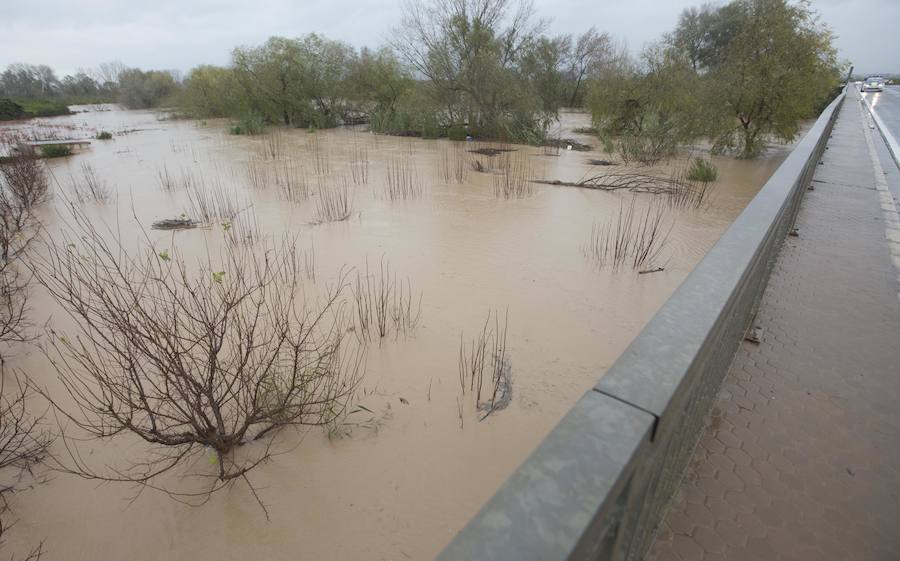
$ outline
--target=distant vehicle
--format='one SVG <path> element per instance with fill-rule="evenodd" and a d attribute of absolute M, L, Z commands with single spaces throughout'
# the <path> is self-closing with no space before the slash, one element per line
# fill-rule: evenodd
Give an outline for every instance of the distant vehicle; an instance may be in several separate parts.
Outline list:
<path fill-rule="evenodd" d="M 882 92 L 885 84 L 885 78 L 880 76 L 871 76 L 866 78 L 861 87 L 861 91 L 864 92 L 874 91 L 875 92 Z"/>

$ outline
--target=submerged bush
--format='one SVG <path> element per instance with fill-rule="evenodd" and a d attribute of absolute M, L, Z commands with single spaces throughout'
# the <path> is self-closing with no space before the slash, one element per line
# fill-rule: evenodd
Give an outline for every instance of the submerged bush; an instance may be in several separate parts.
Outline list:
<path fill-rule="evenodd" d="M 694 159 L 687 173 L 687 179 L 695 181 L 711 182 L 717 180 L 717 168 L 709 161 L 698 157 Z"/>
<path fill-rule="evenodd" d="M 461 125 L 452 125 L 447 130 L 447 135 L 450 140 L 458 141 L 462 141 L 466 140 L 468 134 L 465 126 Z"/>
<path fill-rule="evenodd" d="M 9 99 L 0 99 L 0 121 L 20 119 L 26 117 L 27 115 L 23 107 Z"/>
<path fill-rule="evenodd" d="M 72 150 L 70 146 L 66 145 L 45 145 L 40 148 L 41 155 L 46 158 L 66 157 L 72 155 Z"/>
<path fill-rule="evenodd" d="M 229 130 L 230 134 L 237 135 L 253 135 L 265 133 L 266 126 L 264 120 L 259 116 L 243 116 L 238 122 L 232 124 Z"/>
<path fill-rule="evenodd" d="M 102 131 L 97 134 L 96 138 L 99 140 L 108 140 L 112 139 L 113 136 L 111 132 L 107 131 Z"/>

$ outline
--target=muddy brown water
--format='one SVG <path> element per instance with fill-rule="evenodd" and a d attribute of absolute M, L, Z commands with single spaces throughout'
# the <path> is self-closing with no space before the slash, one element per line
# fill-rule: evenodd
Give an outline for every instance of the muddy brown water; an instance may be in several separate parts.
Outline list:
<path fill-rule="evenodd" d="M 134 488 L 117 482 L 103 485 L 61 473 L 13 498 L 14 525 L 4 549 L 17 552 L 44 539 L 45 560 L 144 559 L 148 560 L 345 559 L 392 560 L 432 558 L 470 518 L 582 394 L 594 384 L 751 199 L 787 153 L 785 146 L 754 163 L 714 157 L 720 175 L 706 209 L 672 211 L 674 225 L 665 250 L 666 270 L 652 274 L 600 269 L 582 254 L 594 221 L 611 217 L 631 195 L 537 184 L 529 198 L 507 200 L 493 196 L 491 174 L 468 170 L 464 183 L 444 182 L 442 160 L 460 149 L 448 142 L 378 136 L 358 130 L 287 131 L 256 137 L 228 136 L 225 122 L 159 121 L 154 113 L 113 109 L 11 126 L 42 127 L 42 135 L 89 136 L 102 129 L 116 133 L 112 141 L 96 141 L 83 153 L 48 163 L 62 193 L 87 163 L 114 194 L 115 201 L 82 205 L 92 219 L 118 224 L 124 240 L 138 239 L 142 225 L 191 210 L 183 186 L 166 193 L 160 187 L 160 173 L 202 182 L 210 189 L 232 189 L 249 207 L 263 235 L 275 239 L 287 232 L 299 235 L 300 247 L 315 251 L 316 284 L 334 279 L 342 268 L 375 265 L 383 258 L 422 295 L 421 323 L 411 337 L 369 346 L 361 402 L 374 413 L 352 416 L 345 436 L 330 439 L 321 429 L 283 430 L 277 439 L 282 453 L 250 474 L 270 514 L 268 521 L 245 485 L 238 484 L 216 494 L 203 506 L 185 506 L 149 489 L 131 503 Z M 511 404 L 482 421 L 468 396 L 460 419 L 458 368 L 460 333 L 473 336 L 491 310 L 509 310 L 508 345 L 513 390 Z M 361 152 L 367 161 L 368 184 L 350 184 L 354 196 L 352 217 L 345 221 L 315 225 L 315 197 L 296 203 L 285 200 L 278 185 L 253 189 L 249 168 L 273 170 L 284 162 L 301 169 L 315 192 L 316 175 L 350 177 L 349 162 Z M 539 178 L 573 180 L 609 169 L 588 165 L 589 158 L 616 159 L 615 155 L 514 146 Z M 404 156 L 413 161 L 424 192 L 419 200 L 391 201 L 383 193 L 388 162 Z M 155 242 L 190 257 L 222 240 L 221 227 L 150 234 Z M 39 351 L 21 345 L 11 363 L 51 391 L 60 389 L 55 373 Z M 139 456 L 145 450 L 138 442 L 82 442 L 82 452 L 98 465 Z M 48 322 L 71 331 L 75 327 L 39 288 L 33 288 L 31 318 L 35 326 Z M 48 235 L 58 237 L 65 204 L 59 192 L 41 213 Z M 591 140 L 570 130 L 588 123 L 586 114 L 563 113 L 563 136 Z M 327 174 L 316 168 L 316 153 L 327 160 Z"/>

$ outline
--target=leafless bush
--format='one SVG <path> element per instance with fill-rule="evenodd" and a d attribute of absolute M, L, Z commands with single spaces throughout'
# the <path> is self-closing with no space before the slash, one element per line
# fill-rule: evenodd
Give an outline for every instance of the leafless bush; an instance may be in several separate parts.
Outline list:
<path fill-rule="evenodd" d="M 269 170 L 267 162 L 255 159 L 252 159 L 247 162 L 246 170 L 246 174 L 250 187 L 256 190 L 263 190 L 268 189 L 270 183 Z"/>
<path fill-rule="evenodd" d="M 384 185 L 384 197 L 390 201 L 403 200 L 412 200 L 420 198 L 424 192 L 424 187 L 415 166 L 413 159 L 405 154 L 389 159 L 386 171 L 386 181 Z"/>
<path fill-rule="evenodd" d="M 530 196 L 534 194 L 533 171 L 525 155 L 512 155 L 507 153 L 500 157 L 501 173 L 492 178 L 493 193 L 495 197 L 507 199 L 518 199 Z"/>
<path fill-rule="evenodd" d="M 67 455 L 59 460 L 59 468 L 93 480 L 127 482 L 164 491 L 181 501 L 202 502 L 213 492 L 241 478 L 251 486 L 246 473 L 272 456 L 272 434 L 287 425 L 333 426 L 347 413 L 363 368 L 364 351 L 345 338 L 347 317 L 342 304 L 346 285 L 343 278 L 319 301 L 303 301 L 292 239 L 258 252 L 239 244 L 225 244 L 220 255 L 208 255 L 190 267 L 178 254 L 160 250 L 147 239 L 130 255 L 110 231 L 101 231 L 74 208 L 75 217 L 55 242 L 47 238 L 34 262 L 35 277 L 80 326 L 74 337 L 49 329 L 45 351 L 65 390 L 63 397 L 39 390 L 60 415 L 87 437 L 109 440 L 138 436 L 152 449 L 136 461 L 99 469 L 78 451 L 78 440 L 66 437 Z M 196 477 L 205 483 L 203 489 L 181 487 Z M 182 476 L 175 481 L 160 477 L 169 472 Z"/>
<path fill-rule="evenodd" d="M 300 202 L 308 199 L 311 195 L 309 186 L 306 179 L 302 165 L 299 162 L 294 164 L 287 160 L 285 160 L 275 166 L 274 170 L 275 182 L 279 187 L 282 195 L 285 200 L 292 202 Z"/>
<path fill-rule="evenodd" d="M 481 414 L 480 420 L 484 420 L 493 412 L 506 407 L 511 399 L 511 364 L 507 355 L 506 342 L 507 338 L 508 310 L 501 325 L 498 312 L 490 312 L 480 333 L 467 345 L 461 332 L 459 355 L 459 377 L 461 392 L 464 397 L 467 391 L 473 396 L 476 408 Z M 486 372 L 489 388 L 484 387 Z"/>
<path fill-rule="evenodd" d="M 162 169 L 158 171 L 158 182 L 162 191 L 171 192 L 181 188 L 185 189 L 189 191 L 203 184 L 202 176 L 196 175 L 189 170 L 182 168 L 178 177 L 170 173 L 165 164 Z"/>
<path fill-rule="evenodd" d="M 111 198 L 111 193 L 105 181 L 100 178 L 92 166 L 87 163 L 81 163 L 81 175 L 77 178 L 73 176 L 71 179 L 71 186 L 72 194 L 79 203 L 93 202 L 104 203 L 108 202 Z"/>
<path fill-rule="evenodd" d="M 670 207 L 677 208 L 683 208 L 687 207 L 700 208 L 707 202 L 710 191 L 710 184 L 706 182 L 693 182 L 687 179 L 684 171 L 677 171 L 668 176 L 661 176 L 623 171 L 599 174 L 586 177 L 576 182 L 566 182 L 554 180 L 538 180 L 537 183 L 552 185 L 578 187 L 608 191 L 628 191 L 634 193 L 643 193 L 663 196 Z"/>
<path fill-rule="evenodd" d="M 368 175 L 369 167 L 368 152 L 366 146 L 355 142 L 351 149 L 350 160 L 350 165 L 351 177 L 355 185 L 364 185 L 368 184 Z"/>
<path fill-rule="evenodd" d="M 29 244 L 39 231 L 39 224 L 30 208 L 10 187 L 5 178 L 0 178 L 0 236 L 0 364 L 7 353 L 6 345 L 29 340 L 28 329 L 29 325 L 26 318 L 27 304 L 27 278 L 23 271 L 22 257 Z"/>
<path fill-rule="evenodd" d="M 263 137 L 262 152 L 265 158 L 271 160 L 278 160 L 284 158 L 284 144 L 281 131 L 274 128 L 272 132 Z"/>
<path fill-rule="evenodd" d="M 669 178 L 669 187 L 665 192 L 666 202 L 673 208 L 702 208 L 707 202 L 709 198 L 711 183 L 706 181 L 692 181 L 687 178 L 687 172 L 682 169 L 673 173 Z"/>
<path fill-rule="evenodd" d="M 159 183 L 161 190 L 168 192 L 174 191 L 177 187 L 177 183 L 174 177 L 172 177 L 169 173 L 167 166 L 164 165 L 162 170 L 158 170 Z"/>
<path fill-rule="evenodd" d="M 605 223 L 594 223 L 590 237 L 584 248 L 585 255 L 600 267 L 609 266 L 616 269 L 628 264 L 637 271 L 645 271 L 653 267 L 658 267 L 661 254 L 665 248 L 673 223 L 667 218 L 666 206 L 652 199 L 644 212 L 636 212 L 635 196 L 627 207 L 621 202 L 616 218 Z"/>
<path fill-rule="evenodd" d="M 313 154 L 313 160 L 315 173 L 320 176 L 329 174 L 331 166 L 329 157 L 326 148 L 322 146 L 322 143 L 319 139 L 319 135 L 315 134 L 310 134 L 308 137 L 307 144 Z"/>
<path fill-rule="evenodd" d="M 346 177 L 341 176 L 337 178 L 325 178 L 319 177 L 318 186 L 318 196 L 316 200 L 316 219 L 321 223 L 347 220 L 352 213 L 353 201 L 353 193 Z"/>
<path fill-rule="evenodd" d="M 365 271 L 357 271 L 355 282 L 350 285 L 355 304 L 357 326 L 356 331 L 362 340 L 367 341 L 376 336 L 381 339 L 387 336 L 392 328 L 396 337 L 409 335 L 416 327 L 420 318 L 422 293 L 415 299 L 410 279 L 398 279 L 396 274 L 391 275 L 390 264 L 383 258 L 378 273 L 370 272 L 367 261 Z"/>
<path fill-rule="evenodd" d="M 4 535 L 12 525 L 6 520 L 10 510 L 8 497 L 25 488 L 24 481 L 32 472 L 33 466 L 44 459 L 52 439 L 49 434 L 42 426 L 44 415 L 30 415 L 28 404 L 32 393 L 19 377 L 8 375 L 0 366 L 0 545 L 2 545 Z M 43 544 L 39 544 L 25 555 L 24 560 L 34 560 L 40 557 Z M 10 383 L 14 381 L 15 387 Z"/>
<path fill-rule="evenodd" d="M 237 192 L 227 188 L 218 181 L 210 187 L 203 181 L 195 181 L 190 184 L 187 192 L 189 205 L 188 214 L 194 220 L 206 224 L 230 222 L 244 209 L 248 207 L 249 203 L 241 199 Z"/>
<path fill-rule="evenodd" d="M 220 223 L 226 235 L 226 239 L 232 243 L 238 243 L 251 244 L 261 240 L 263 236 L 255 213 L 252 207 L 248 207 L 241 210 L 233 219 Z"/>
<path fill-rule="evenodd" d="M 46 201 L 49 196 L 49 180 L 43 163 L 36 157 L 32 155 L 18 155 L 10 158 L 0 164 L 0 175 L 5 183 L 5 188 L 10 196 L 14 197 L 23 208 L 29 209 Z"/>
<path fill-rule="evenodd" d="M 444 183 L 448 183 L 455 182 L 460 184 L 466 182 L 469 165 L 467 154 L 463 145 L 458 142 L 454 142 L 449 146 L 444 146 L 441 153 L 441 172 Z"/>

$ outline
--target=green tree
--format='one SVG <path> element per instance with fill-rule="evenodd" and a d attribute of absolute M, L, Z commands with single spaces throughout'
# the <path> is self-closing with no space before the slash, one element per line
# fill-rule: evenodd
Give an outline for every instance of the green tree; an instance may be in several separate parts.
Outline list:
<path fill-rule="evenodd" d="M 179 100 L 180 107 L 188 114 L 195 117 L 222 117 L 239 115 L 244 112 L 245 99 L 241 96 L 233 70 L 229 68 L 218 67 L 210 65 L 202 65 L 191 70 L 184 83 L 184 88 Z"/>
<path fill-rule="evenodd" d="M 543 23 L 534 21 L 532 5 L 525 1 L 514 5 L 508 0 L 432 0 L 425 3 L 406 2 L 401 26 L 395 34 L 394 47 L 416 72 L 426 79 L 423 86 L 435 109 L 435 116 L 445 125 L 467 123 L 483 134 L 516 140 L 537 141 L 542 134 L 539 117 L 535 114 L 541 105 L 523 72 L 522 66 L 526 53 L 538 42 Z"/>
<path fill-rule="evenodd" d="M 707 119 L 717 152 L 732 151 L 745 158 L 757 156 L 770 136 L 788 142 L 797 135 L 801 121 L 811 115 L 838 82 L 839 72 L 831 31 L 820 22 L 807 1 L 793 3 L 786 0 L 737 0 L 717 9 L 707 8 L 685 12 L 669 44 L 685 54 L 704 83 L 703 88 L 710 113 Z"/>
<path fill-rule="evenodd" d="M 119 77 L 119 86 L 120 102 L 128 108 L 147 108 L 156 107 L 176 93 L 178 85 L 172 72 L 166 71 L 144 71 L 133 68 L 122 71 Z"/>
<path fill-rule="evenodd" d="M 604 136 L 613 139 L 622 159 L 627 162 L 633 161 L 650 165 L 672 156 L 678 145 L 694 141 L 703 131 L 698 123 L 702 123 L 703 104 L 696 94 L 701 89 L 699 77 L 693 72 L 689 60 L 678 51 L 660 43 L 648 47 L 642 54 L 640 68 L 633 64 L 619 64 L 616 72 L 610 71 L 591 85 L 588 101 L 594 123 Z"/>

